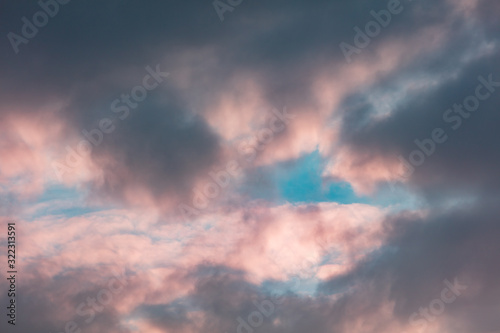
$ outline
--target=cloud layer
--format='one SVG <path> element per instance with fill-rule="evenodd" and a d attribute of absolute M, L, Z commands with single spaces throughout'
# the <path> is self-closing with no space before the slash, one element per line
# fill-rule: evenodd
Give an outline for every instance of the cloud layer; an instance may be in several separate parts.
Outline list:
<path fill-rule="evenodd" d="M 499 144 L 498 133 L 500 94 L 498 2 L 493 0 L 385 1 L 219 1 L 75 1 L 44 0 L 28 4 L 13 2 L 0 5 L 3 38 L 0 59 L 0 215 L 3 222 L 16 220 L 19 256 L 18 332 L 235 332 L 415 332 L 500 333 L 498 315 L 500 300 L 498 257 Z M 348 44 L 358 50 L 346 57 L 341 45 Z M 226 8 L 222 22 L 213 4 Z M 7 241 L 0 237 L 1 253 L 6 258 Z M 5 320 L 0 321 L 1 332 L 13 329 Z M 277 174 L 288 170 L 286 185 Z M 2 293 L 1 304 L 8 304 L 7 294 Z M 0 289 L 9 289 L 5 278 Z"/>

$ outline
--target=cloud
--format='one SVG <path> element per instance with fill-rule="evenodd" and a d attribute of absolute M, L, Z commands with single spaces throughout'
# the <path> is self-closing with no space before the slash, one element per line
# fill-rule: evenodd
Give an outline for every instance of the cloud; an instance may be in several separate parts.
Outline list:
<path fill-rule="evenodd" d="M 256 332 L 419 332 L 421 310 L 443 295 L 444 281 L 462 281 L 468 288 L 438 316 L 424 322 L 427 329 L 442 332 L 493 332 L 498 330 L 498 243 L 499 155 L 497 147 L 500 94 L 477 77 L 500 81 L 498 69 L 498 4 L 495 0 L 401 2 L 405 9 L 348 64 L 338 44 L 354 40 L 354 26 L 362 26 L 374 16 L 369 12 L 387 8 L 388 1 L 245 1 L 222 22 L 208 1 L 107 1 L 69 2 L 16 54 L 5 37 L 0 58 L 0 197 L 3 219 L 16 218 L 19 228 L 20 269 L 19 290 L 19 331 L 61 332 L 71 320 L 88 332 L 237 332 L 242 318 Z M 269 125 L 269 110 L 286 108 L 295 117 L 251 163 L 242 167 L 246 182 L 275 200 L 250 202 L 237 186 L 211 202 L 205 212 L 183 221 L 174 212 L 179 203 L 190 202 L 195 191 L 215 172 L 239 156 L 238 146 Z M 255 179 L 259 169 L 294 162 L 317 150 L 326 166 L 322 171 L 324 183 L 347 182 L 366 202 L 343 205 L 332 202 L 287 204 L 273 186 L 279 182 Z M 127 286 L 88 326 L 75 309 L 89 297 L 97 297 L 117 272 L 127 277 Z M 1 33 L 22 33 L 23 16 L 32 19 L 40 4 L 11 3 L 0 5 Z M 74 149 L 79 155 L 58 185 L 80 195 L 50 201 L 48 192 L 58 184 L 52 162 L 70 163 Z M 447 111 L 476 93 L 479 83 L 491 95 L 480 102 L 479 110 L 461 114 Z M 254 328 L 251 315 L 276 294 L 282 297 Z M 157 67 L 165 74 L 144 98 L 126 99 L 139 93 Z M 404 211 L 395 200 L 378 207 L 390 186 L 401 189 Z M 426 161 L 409 173 L 399 157 L 409 160 L 416 149 Z M 448 137 L 441 143 L 428 143 L 438 128 Z M 91 152 L 81 153 L 83 139 L 90 141 Z M 300 191 L 298 184 L 290 184 L 291 190 Z M 0 240 L 3 256 L 7 245 Z M 113 126 L 108 134 L 101 128 Z M 5 208 L 12 201 L 16 209 Z"/>

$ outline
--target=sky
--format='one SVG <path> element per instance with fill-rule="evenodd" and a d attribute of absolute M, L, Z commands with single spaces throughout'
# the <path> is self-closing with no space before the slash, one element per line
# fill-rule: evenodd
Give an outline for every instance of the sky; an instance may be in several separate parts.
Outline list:
<path fill-rule="evenodd" d="M 500 2 L 496 0 L 267 0 L 53 0 L 25 1 L 1 0 L 0 7 L 0 263 L 1 332 L 92 333 L 500 333 L 500 220 L 500 135 Z M 15 273 L 8 273 L 8 249 L 15 248 Z"/>

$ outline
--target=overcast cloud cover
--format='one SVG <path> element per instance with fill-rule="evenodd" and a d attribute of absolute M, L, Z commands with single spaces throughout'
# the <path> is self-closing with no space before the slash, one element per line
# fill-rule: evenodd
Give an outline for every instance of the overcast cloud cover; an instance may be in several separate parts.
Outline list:
<path fill-rule="evenodd" d="M 227 333 L 336 332 L 359 333 L 500 333 L 500 131 L 500 2 L 496 0 L 300 0 L 166 0 L 56 0 L 22 1 L 0 1 L 0 201 L 2 277 L 0 281 L 1 332 L 90 333 Z M 16 324 L 8 323 L 7 223 L 16 221 Z"/>

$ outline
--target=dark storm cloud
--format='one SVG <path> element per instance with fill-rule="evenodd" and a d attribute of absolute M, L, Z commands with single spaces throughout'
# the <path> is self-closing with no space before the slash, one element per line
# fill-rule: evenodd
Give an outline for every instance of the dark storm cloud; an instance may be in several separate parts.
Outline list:
<path fill-rule="evenodd" d="M 436 212 L 425 218 L 404 214 L 393 217 L 386 222 L 387 240 L 385 246 L 347 275 L 335 278 L 320 287 L 320 292 L 337 292 L 350 287 L 375 309 L 388 300 L 395 302 L 394 315 L 402 322 L 408 322 L 410 316 L 422 307 L 427 307 L 431 301 L 439 297 L 445 280 L 452 282 L 457 278 L 459 282 L 467 287 L 463 297 L 457 299 L 455 303 L 447 306 L 445 314 L 460 324 L 454 327 L 456 332 L 488 332 L 496 330 L 500 327 L 498 316 L 490 311 L 498 306 L 500 291 L 497 281 L 500 277 L 500 271 L 496 263 L 500 247 L 497 241 L 500 236 L 500 228 L 497 217 L 499 212 L 494 200 L 484 200 L 482 204 L 462 206 L 463 208 L 441 213 Z M 343 298 L 346 303 L 356 302 L 356 298 L 351 295 Z"/>
<path fill-rule="evenodd" d="M 115 276 L 128 285 L 126 278 L 118 276 L 102 267 L 98 270 L 90 268 L 68 270 L 53 278 L 46 275 L 44 271 L 36 268 L 32 262 L 23 269 L 36 283 L 29 283 L 20 279 L 18 273 L 16 300 L 17 312 L 15 329 L 21 332 L 31 332 L 36 331 L 57 333 L 74 331 L 93 332 L 127 333 L 131 331 L 121 326 L 120 317 L 115 308 L 122 299 L 127 290 L 123 287 L 116 294 L 109 292 L 109 281 L 116 280 Z M 108 291 L 111 296 L 108 303 L 104 304 L 99 302 L 99 293 L 104 290 Z M 108 273 L 108 278 L 103 284 L 99 285 L 91 282 L 98 276 L 104 276 Z M 2 331 L 7 332 L 12 327 L 3 319 L 0 323 Z M 10 301 L 6 296 L 0 299 L 2 306 Z M 94 304 L 88 303 L 88 298 L 94 298 Z M 114 287 L 121 286 L 114 283 Z"/>
<path fill-rule="evenodd" d="M 62 100 L 69 104 L 58 115 L 70 126 L 65 129 L 68 134 L 79 133 L 83 130 L 92 131 L 103 118 L 118 119 L 110 107 L 112 101 L 123 93 L 127 94 L 135 84 L 127 78 L 131 70 L 139 85 L 147 72 L 143 69 L 148 65 L 153 68 L 172 51 L 196 45 L 200 47 L 209 42 L 211 33 L 197 25 L 208 25 L 213 18 L 208 12 L 197 10 L 202 2 L 178 3 L 153 2 L 145 6 L 139 2 L 82 2 L 74 1 L 59 7 L 59 13 L 26 45 L 20 45 L 21 51 L 18 55 L 8 52 L 2 53 L 5 76 L 2 78 L 3 112 L 10 112 L 11 108 L 27 107 L 37 109 L 47 103 Z M 167 82 L 161 88 L 162 103 L 151 96 L 125 120 L 115 122 L 116 131 L 104 137 L 103 142 L 95 147 L 92 156 L 94 162 L 101 162 L 100 155 L 115 159 L 101 165 L 104 174 L 103 184 L 95 184 L 94 187 L 113 197 L 123 197 L 123 190 L 139 185 L 151 188 L 152 195 L 160 199 L 162 195 L 178 191 L 182 195 L 189 191 L 193 179 L 218 159 L 218 140 L 200 117 L 188 120 L 192 111 Z M 10 29 L 20 28 L 21 18 L 39 10 L 38 6 L 22 6 L 18 4 L 5 5 L 11 14 L 6 20 L 4 27 Z M 160 63 L 161 72 L 167 72 L 169 64 Z M 192 24 L 184 24 L 187 17 L 191 18 Z"/>
<path fill-rule="evenodd" d="M 500 82 L 500 73 L 497 65 L 500 54 L 496 53 L 491 56 L 481 58 L 457 69 L 457 76 L 446 77 L 444 71 L 441 75 L 443 82 L 437 86 L 408 94 L 395 108 L 390 116 L 380 121 L 372 119 L 377 110 L 368 101 L 364 102 L 348 102 L 344 119 L 343 140 L 354 149 L 378 151 L 382 155 L 394 157 L 400 155 L 408 160 L 410 153 L 419 147 L 413 141 L 430 139 L 434 129 L 441 128 L 448 138 L 443 144 L 436 143 L 435 152 L 425 158 L 425 162 L 420 166 L 416 166 L 411 178 L 412 184 L 418 188 L 439 191 L 467 189 L 470 193 L 486 190 L 497 191 L 500 180 L 497 171 L 500 165 L 500 154 L 497 148 L 500 142 L 497 125 L 500 119 L 500 89 L 496 88 L 487 99 L 481 101 L 477 111 L 470 112 L 467 119 L 456 113 L 446 113 L 448 109 L 453 109 L 453 104 L 462 104 L 468 96 L 475 95 L 477 85 L 483 85 L 480 76 L 489 81 L 490 74 L 494 82 Z M 386 89 L 397 89 L 394 83 L 385 85 Z M 481 92 L 488 92 L 487 88 L 482 88 Z M 458 115 L 460 119 L 450 118 Z"/>
<path fill-rule="evenodd" d="M 138 1 L 73 1 L 59 8 L 59 13 L 49 21 L 27 45 L 22 45 L 19 54 L 15 55 L 7 38 L 1 39 L 5 50 L 0 54 L 6 95 L 12 99 L 34 93 L 41 99 L 55 95 L 64 96 L 81 83 L 92 81 L 106 73 L 129 67 L 142 67 L 146 64 L 157 63 L 159 57 L 169 57 L 181 50 L 201 50 L 205 47 L 213 47 L 220 62 L 215 73 L 210 73 L 212 80 L 219 81 L 229 76 L 234 71 L 249 69 L 262 73 L 264 85 L 268 80 L 270 93 L 288 92 L 290 96 L 308 84 L 310 77 L 324 64 L 328 64 L 335 58 L 341 66 L 345 65 L 344 57 L 337 45 L 342 41 L 351 42 L 355 34 L 352 28 L 355 24 L 362 26 L 371 19 L 370 10 L 380 10 L 387 7 L 387 1 L 380 0 L 372 2 L 292 1 L 279 1 L 271 3 L 245 2 L 224 23 L 220 22 L 211 4 L 204 1 L 151 1 L 146 5 Z M 417 16 L 411 9 L 403 12 L 401 17 L 395 17 L 378 40 L 411 31 L 420 25 L 424 26 L 439 22 L 438 16 L 447 8 L 443 5 L 432 2 L 432 11 L 423 10 Z M 23 15 L 29 18 L 40 9 L 33 1 L 29 6 L 18 3 L 4 4 L 2 33 L 14 32 L 20 33 Z M 291 86 L 287 77 L 296 79 L 298 87 Z M 426 5 L 425 9 L 430 9 L 427 2 L 419 2 L 414 8 Z"/>
<path fill-rule="evenodd" d="M 444 280 L 452 281 L 459 276 L 468 286 L 468 293 L 446 308 L 444 316 L 448 322 L 448 328 L 454 332 L 492 332 L 498 330 L 500 323 L 493 309 L 497 308 L 500 291 L 497 283 L 500 272 L 494 263 L 499 252 L 497 239 L 500 235 L 498 220 L 499 177 L 498 172 L 500 165 L 498 126 L 500 119 L 500 90 L 496 87 L 486 87 L 483 80 L 500 82 L 498 38 L 498 24 L 488 20 L 487 7 L 492 12 L 498 12 L 497 5 L 482 1 L 474 17 L 487 20 L 488 24 L 475 26 L 472 30 L 461 22 L 449 21 L 456 29 L 445 48 L 381 78 L 367 92 L 375 94 L 397 92 L 405 79 L 422 78 L 432 83 L 420 89 L 406 90 L 387 117 L 376 119 L 378 108 L 361 94 L 351 96 L 344 101 L 345 110 L 342 132 L 342 142 L 355 151 L 370 151 L 391 158 L 401 155 L 408 160 L 411 152 L 418 148 L 414 140 L 430 139 L 435 128 L 442 128 L 447 136 L 445 143 L 435 143 L 435 152 L 426 157 L 425 162 L 409 176 L 409 188 L 418 191 L 428 204 L 428 217 L 398 215 L 386 221 L 387 238 L 384 246 L 350 273 L 332 280 L 320 288 L 320 292 L 335 293 L 350 288 L 374 309 L 381 306 L 388 300 L 395 302 L 394 314 L 403 325 L 410 323 L 411 317 L 440 296 Z M 449 117 L 459 113 L 449 113 L 446 120 L 444 114 L 456 104 L 463 104 L 467 96 L 475 96 L 477 85 L 482 85 L 482 93 L 491 93 L 481 102 L 477 111 L 467 112 L 468 117 L 454 118 L 452 122 Z M 355 306 L 357 297 L 343 297 L 346 305 Z M 488 51 L 481 47 L 490 44 Z"/>
<path fill-rule="evenodd" d="M 185 305 L 178 303 L 172 303 L 174 304 L 162 305 L 142 306 L 136 310 L 136 313 L 144 318 L 152 324 L 152 325 L 161 329 L 165 329 L 171 332 L 181 332 L 191 323 L 187 317 L 187 311 Z"/>
<path fill-rule="evenodd" d="M 150 189 L 154 197 L 161 200 L 163 195 L 175 195 L 189 197 L 195 178 L 217 162 L 220 156 L 218 141 L 217 137 L 199 116 L 189 117 L 184 110 L 173 102 L 163 104 L 151 99 L 131 113 L 130 117 L 122 121 L 116 120 L 117 129 L 107 137 L 103 138 L 103 144 L 97 147 L 93 153 L 93 158 L 101 167 L 104 173 L 104 183 L 100 188 L 113 197 L 120 197 L 126 190 L 138 185 Z"/>
<path fill-rule="evenodd" d="M 308 331 L 323 332 L 331 331 L 330 320 L 328 316 L 328 303 L 320 299 L 310 300 L 299 297 L 290 292 L 280 295 L 270 293 L 262 288 L 247 281 L 247 277 L 244 273 L 225 267 L 204 265 L 197 268 L 189 275 L 193 280 L 195 288 L 188 298 L 173 303 L 150 307 L 142 307 L 138 309 L 139 312 L 146 313 L 145 317 L 155 326 L 166 330 L 170 329 L 184 331 L 191 329 L 206 332 L 246 332 L 245 324 L 253 330 L 265 333 L 276 332 L 292 332 L 296 333 Z M 205 317 L 202 323 L 186 320 L 185 310 L 192 311 L 202 311 Z M 258 322 L 259 313 L 262 318 L 261 323 L 253 327 L 248 322 Z M 278 318 L 282 324 L 276 325 L 272 323 Z M 174 323 L 183 323 L 182 329 Z M 163 313 L 162 319 L 156 316 Z M 256 318 L 250 319 L 253 312 Z"/>
<path fill-rule="evenodd" d="M 266 97 L 272 105 L 292 103 L 297 106 L 311 102 L 312 79 L 334 60 L 339 68 L 346 65 L 344 57 L 338 46 L 341 41 L 352 42 L 354 24 L 363 25 L 371 19 L 370 11 L 387 8 L 387 1 L 364 2 L 300 1 L 280 1 L 271 3 L 245 2 L 221 23 L 210 1 L 151 1 L 146 4 L 138 1 L 72 1 L 59 7 L 59 12 L 26 44 L 19 45 L 20 52 L 15 55 L 7 38 L 2 39 L 3 51 L 0 56 L 2 76 L 0 82 L 3 107 L 1 112 L 27 112 L 61 100 L 69 105 L 57 116 L 69 125 L 65 130 L 68 135 L 91 129 L 100 119 L 108 117 L 110 103 L 121 94 L 130 90 L 134 78 L 141 81 L 140 69 L 160 63 L 162 70 L 172 74 L 160 91 L 153 92 L 160 95 L 168 91 L 170 102 L 165 104 L 147 100 L 134 117 L 126 120 L 93 154 L 104 154 L 104 150 L 123 164 L 121 169 L 112 172 L 116 165 L 101 165 L 104 171 L 104 191 L 115 196 L 136 182 L 149 187 L 154 195 L 162 195 L 178 189 L 183 194 L 197 176 L 209 169 L 219 156 L 218 138 L 212 134 L 201 117 L 180 130 L 174 117 L 189 116 L 194 105 L 202 115 L 208 103 L 229 88 L 230 77 L 250 70 L 265 90 Z M 393 21 L 362 56 L 367 57 L 380 41 L 396 33 L 410 32 L 419 25 L 439 22 L 436 12 L 443 12 L 446 6 L 433 3 L 433 11 L 416 14 L 410 8 Z M 20 35 L 23 15 L 30 19 L 41 7 L 33 2 L 28 5 L 9 3 L 3 5 L 2 35 L 12 31 Z M 186 52 L 196 53 L 208 49 L 214 50 L 215 65 L 207 68 L 186 68 L 182 62 Z M 175 89 L 177 75 L 191 70 L 195 73 L 188 89 Z M 411 8 L 429 7 L 420 3 Z"/>
<path fill-rule="evenodd" d="M 435 152 L 425 157 L 424 163 L 416 167 L 410 178 L 410 184 L 435 199 L 438 192 L 444 195 L 452 191 L 467 192 L 471 195 L 497 190 L 500 179 L 496 172 L 500 164 L 500 156 L 497 148 L 499 141 L 496 125 L 500 119 L 500 90 L 496 86 L 492 92 L 478 77 L 491 81 L 500 82 L 500 72 L 497 67 L 500 54 L 498 31 L 500 25 L 487 17 L 498 11 L 498 4 L 487 1 L 479 1 L 477 8 L 455 16 L 443 16 L 442 21 L 449 30 L 445 44 L 433 52 L 424 55 L 414 62 L 404 64 L 392 72 L 383 74 L 369 87 L 346 98 L 343 104 L 344 112 L 341 141 L 353 150 L 376 152 L 380 155 L 396 159 L 400 155 L 408 161 L 412 152 L 418 148 L 414 141 L 430 139 L 435 128 L 442 129 L 447 138 L 444 143 L 436 143 Z M 467 96 L 475 96 L 477 85 L 483 85 L 481 92 L 488 92 L 488 97 L 480 101 L 479 110 L 465 113 L 470 115 L 456 117 L 458 113 L 446 113 L 456 104 L 463 104 Z M 397 99 L 391 106 L 390 114 L 386 117 L 378 117 L 380 109 L 365 96 L 370 94 L 374 96 L 393 96 Z M 462 14 L 469 18 L 464 21 Z M 413 79 L 416 83 L 408 84 Z"/>

